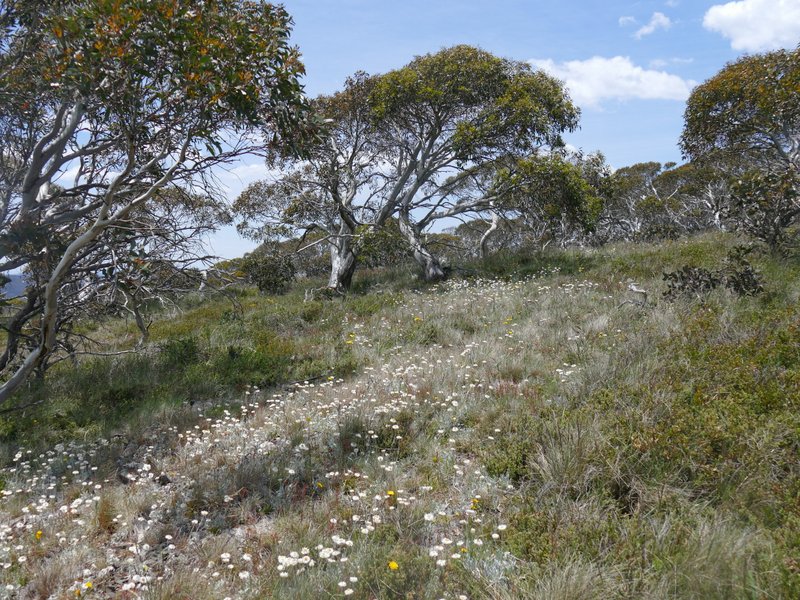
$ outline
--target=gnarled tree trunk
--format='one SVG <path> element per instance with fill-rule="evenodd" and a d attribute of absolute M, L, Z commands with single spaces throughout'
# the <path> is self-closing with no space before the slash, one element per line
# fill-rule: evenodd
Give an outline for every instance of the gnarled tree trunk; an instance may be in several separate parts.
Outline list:
<path fill-rule="evenodd" d="M 331 269 L 327 288 L 339 294 L 345 294 L 350 288 L 357 264 L 357 257 L 353 249 L 353 239 L 351 235 L 345 235 L 330 239 L 329 243 L 331 260 Z"/>
<path fill-rule="evenodd" d="M 446 278 L 446 274 L 438 258 L 431 253 L 424 245 L 422 241 L 421 232 L 418 226 L 412 222 L 408 213 L 401 211 L 399 215 L 399 227 L 401 232 L 408 242 L 411 247 L 414 259 L 419 265 L 423 271 L 424 280 L 428 282 L 440 281 Z"/>
<path fill-rule="evenodd" d="M 491 236 L 498 228 L 499 222 L 499 214 L 496 212 L 492 212 L 492 219 L 489 227 L 482 236 L 479 243 L 479 255 L 481 259 L 486 259 L 488 255 L 488 243 Z"/>

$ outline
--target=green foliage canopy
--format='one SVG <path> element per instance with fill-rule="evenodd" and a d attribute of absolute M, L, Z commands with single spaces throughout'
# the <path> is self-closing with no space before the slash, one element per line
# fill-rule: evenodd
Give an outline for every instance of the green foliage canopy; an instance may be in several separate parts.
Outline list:
<path fill-rule="evenodd" d="M 800 213 L 800 70 L 800 46 L 794 50 L 783 50 L 744 57 L 728 65 L 716 75 L 694 90 L 688 101 L 681 144 L 684 153 L 694 160 L 714 160 L 733 180 L 732 207 L 736 213 L 734 222 L 737 227 L 768 244 L 774 252 L 787 242 L 786 229 L 793 225 Z"/>
<path fill-rule="evenodd" d="M 693 91 L 687 103 L 685 114 L 685 126 L 681 139 L 681 146 L 685 155 L 693 159 L 709 156 L 720 150 L 730 154 L 744 153 L 764 159 L 790 165 L 796 170 L 800 168 L 800 47 L 794 50 L 784 50 L 744 57 L 728 65 Z"/>
<path fill-rule="evenodd" d="M 592 229 L 603 205 L 600 188 L 606 177 L 595 173 L 595 183 L 591 182 L 593 166 L 580 160 L 572 161 L 556 153 L 543 156 L 535 156 L 517 161 L 512 170 L 501 171 L 496 183 L 498 187 L 508 186 L 509 192 L 500 196 L 503 200 L 500 206 L 506 206 L 528 217 L 535 216 L 540 220 L 554 222 L 564 217 L 588 230 Z"/>
<path fill-rule="evenodd" d="M 528 63 L 500 58 L 474 47 L 459 45 L 416 58 L 404 67 L 380 76 L 370 97 L 374 114 L 399 141 L 410 142 L 412 147 L 418 143 L 441 159 L 475 162 L 499 155 L 531 153 L 544 144 L 555 146 L 563 145 L 560 134 L 577 128 L 579 111 L 571 102 L 561 82 L 540 71 L 534 71 Z"/>

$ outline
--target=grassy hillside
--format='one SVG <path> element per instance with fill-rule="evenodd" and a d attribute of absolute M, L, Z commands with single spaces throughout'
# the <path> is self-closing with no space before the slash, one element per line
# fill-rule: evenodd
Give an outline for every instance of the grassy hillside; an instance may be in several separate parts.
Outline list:
<path fill-rule="evenodd" d="M 2 421 L 7 459 L 0 502 L 0 592 L 12 597 L 273 598 L 795 598 L 800 588 L 800 263 L 757 254 L 749 258 L 765 279 L 763 294 L 741 297 L 724 288 L 665 301 L 662 274 L 687 264 L 718 269 L 737 240 L 719 235 L 649 246 L 620 246 L 527 257 L 502 255 L 474 268 L 474 276 L 424 288 L 404 274 L 372 273 L 362 277 L 356 293 L 343 300 L 303 303 L 302 289 L 276 298 L 244 293 L 236 306 L 224 301 L 196 303 L 153 324 L 153 346 L 144 356 L 124 355 L 64 365 L 19 401 L 49 401 Z M 133 344 L 132 327 L 110 322 L 96 332 L 123 349 Z M 650 293 L 644 307 L 628 289 L 630 278 Z"/>

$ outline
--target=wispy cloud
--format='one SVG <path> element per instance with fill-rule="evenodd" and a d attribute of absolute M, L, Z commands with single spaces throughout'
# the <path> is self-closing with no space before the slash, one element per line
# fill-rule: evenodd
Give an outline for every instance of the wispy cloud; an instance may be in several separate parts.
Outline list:
<path fill-rule="evenodd" d="M 633 63 L 628 57 L 618 56 L 609 58 L 596 56 L 585 60 L 577 60 L 557 63 L 549 59 L 534 59 L 529 61 L 532 65 L 545 71 L 564 81 L 573 99 L 578 105 L 586 107 L 598 107 L 606 100 L 623 100 L 640 99 L 684 101 L 697 83 L 660 70 L 646 69 Z"/>
<path fill-rule="evenodd" d="M 687 58 L 673 57 L 668 59 L 655 59 L 650 61 L 649 65 L 651 69 L 662 69 L 672 64 L 677 65 L 681 65 L 690 64 L 694 62 L 694 58 Z"/>
<path fill-rule="evenodd" d="M 800 2 L 796 0 L 741 0 L 712 6 L 706 13 L 702 24 L 707 30 L 719 33 L 729 40 L 734 50 L 753 52 L 794 47 L 800 40 Z"/>
<path fill-rule="evenodd" d="M 636 24 L 638 22 L 637 21 L 634 17 L 630 16 L 623 16 L 618 19 L 619 26 L 624 27 L 630 25 Z"/>
<path fill-rule="evenodd" d="M 635 39 L 640 39 L 655 32 L 656 30 L 661 29 L 668 30 L 673 24 L 670 18 L 661 12 L 655 12 L 648 23 L 640 28 L 634 35 Z"/>
<path fill-rule="evenodd" d="M 214 170 L 213 175 L 221 189 L 232 202 L 249 184 L 257 180 L 269 178 L 269 176 L 277 173 L 277 171 L 270 171 L 263 161 L 253 157 L 253 162 L 244 162 L 230 168 L 219 168 Z"/>

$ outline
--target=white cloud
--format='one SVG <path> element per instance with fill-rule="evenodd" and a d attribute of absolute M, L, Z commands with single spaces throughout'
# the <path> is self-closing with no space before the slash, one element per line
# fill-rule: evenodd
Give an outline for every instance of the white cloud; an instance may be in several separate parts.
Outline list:
<path fill-rule="evenodd" d="M 654 59 L 649 62 L 649 67 L 652 69 L 663 69 L 671 64 L 682 65 L 689 64 L 693 63 L 694 59 L 692 58 L 687 58 L 673 57 L 669 59 Z"/>
<path fill-rule="evenodd" d="M 596 56 L 582 61 L 578 60 L 556 63 L 550 59 L 529 61 L 533 66 L 541 69 L 564 81 L 574 101 L 581 106 L 598 107 L 604 100 L 658 99 L 682 101 L 686 99 L 696 82 L 662 71 L 643 68 L 634 64 L 628 57 L 618 56 L 610 58 Z"/>
<path fill-rule="evenodd" d="M 719 33 L 731 41 L 731 47 L 736 50 L 754 52 L 795 47 L 800 41 L 800 2 L 796 0 L 741 0 L 712 6 L 706 13 L 703 22 L 704 27 L 708 30 Z"/>
<path fill-rule="evenodd" d="M 218 168 L 213 171 L 213 175 L 216 179 L 222 190 L 231 202 L 251 183 L 257 180 L 268 178 L 272 173 L 267 167 L 263 160 L 255 159 L 258 161 L 253 163 L 242 162 L 230 167 Z"/>
<path fill-rule="evenodd" d="M 631 16 L 623 16 L 618 19 L 619 26 L 624 27 L 630 25 L 636 24 L 636 22 L 637 22 L 635 18 Z"/>
<path fill-rule="evenodd" d="M 668 0 L 665 2 L 666 6 L 673 8 L 678 6 L 680 4 L 679 0 Z"/>
<path fill-rule="evenodd" d="M 576 154 L 580 152 L 580 148 L 569 143 L 564 143 L 564 148 L 568 153 L 572 154 Z"/>
<path fill-rule="evenodd" d="M 656 30 L 661 29 L 667 30 L 672 26 L 672 22 L 670 18 L 661 12 L 654 12 L 649 22 L 649 23 L 640 28 L 634 35 L 635 39 L 640 39 L 645 36 L 654 33 Z"/>

